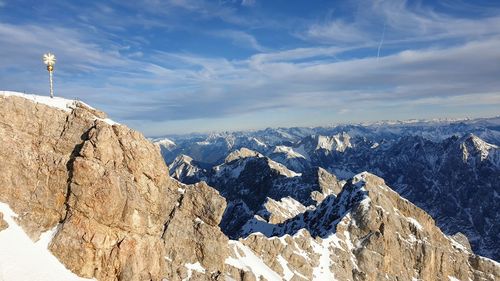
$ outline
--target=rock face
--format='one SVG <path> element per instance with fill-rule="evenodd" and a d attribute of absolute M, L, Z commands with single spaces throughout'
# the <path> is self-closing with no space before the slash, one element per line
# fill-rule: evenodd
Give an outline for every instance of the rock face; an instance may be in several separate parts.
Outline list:
<path fill-rule="evenodd" d="M 248 270 L 248 275 L 253 274 L 257 277 L 272 278 L 269 272 L 257 271 L 236 262 L 245 250 L 249 250 L 275 273 L 280 276 L 288 276 L 287 280 L 449 280 L 454 277 L 460 280 L 496 280 L 500 275 L 500 266 L 496 262 L 476 256 L 463 243 L 445 235 L 437 228 L 433 219 L 426 213 L 400 196 L 389 188 L 382 179 L 368 173 L 362 173 L 347 182 L 338 197 L 328 197 L 316 208 L 299 215 L 280 224 L 256 225 L 259 234 L 254 234 L 234 244 L 232 256 L 234 260 L 229 259 L 229 263 Z"/>
<path fill-rule="evenodd" d="M 20 97 L 10 97 L 0 96 L 0 142 L 3 148 L 0 152 L 0 162 L 3 168 L 0 174 L 0 201 L 8 204 L 18 215 L 18 222 L 33 239 L 37 239 L 40 233 L 61 224 L 49 247 L 53 254 L 71 270 L 81 276 L 103 280 L 180 280 L 190 272 L 184 264 L 198 262 L 206 271 L 207 276 L 223 271 L 223 264 L 227 239 L 219 230 L 218 225 L 225 207 L 225 200 L 213 189 L 203 184 L 182 187 L 168 176 L 168 169 L 160 155 L 158 147 L 149 142 L 139 133 L 120 125 L 111 125 L 103 121 L 106 115 L 79 103 L 74 103 L 66 110 L 58 109 Z"/>

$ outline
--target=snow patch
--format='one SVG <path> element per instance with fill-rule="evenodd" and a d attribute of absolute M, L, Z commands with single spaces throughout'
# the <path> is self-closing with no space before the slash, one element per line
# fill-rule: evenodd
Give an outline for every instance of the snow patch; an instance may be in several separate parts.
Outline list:
<path fill-rule="evenodd" d="M 415 226 L 419 231 L 423 230 L 423 228 L 421 224 L 414 218 L 410 217 L 408 217 L 406 218 L 408 222 Z"/>
<path fill-rule="evenodd" d="M 4 97 L 14 96 L 24 98 L 37 103 L 46 105 L 50 107 L 65 111 L 66 112 L 71 112 L 75 108 L 77 103 L 80 103 L 89 108 L 94 110 L 96 109 L 83 102 L 75 100 L 70 100 L 65 98 L 57 97 L 44 96 L 29 94 L 22 93 L 10 91 L 0 91 L 0 96 L 6 96 Z M 94 119 L 102 121 L 110 125 L 120 125 L 119 123 L 112 120 L 108 118 L 99 118 L 97 117 Z"/>
<path fill-rule="evenodd" d="M 285 154 L 287 159 L 294 158 L 306 158 L 305 156 L 299 153 L 294 151 L 293 148 L 286 146 L 276 146 L 273 152 L 274 153 L 283 153 Z"/>
<path fill-rule="evenodd" d="M 331 244 L 338 246 L 340 249 L 339 241 L 338 237 L 334 233 L 328 237 L 324 239 L 321 243 L 316 243 L 314 240 L 312 243 L 313 250 L 320 255 L 319 260 L 319 265 L 313 269 L 313 280 L 321 281 L 324 280 L 333 280 L 331 281 L 337 280 L 334 275 L 330 268 L 331 265 L 330 250 L 329 248 Z"/>
<path fill-rule="evenodd" d="M 0 232 L 0 280 L 5 280 L 28 281 L 34 280 L 41 281 L 64 281 L 93 280 L 82 278 L 73 273 L 64 266 L 47 248 L 53 237 L 57 232 L 57 227 L 42 234 L 37 242 L 32 241 L 14 219 L 17 215 L 13 212 L 7 204 L 0 202 L 0 210 L 4 215 L 4 220 L 9 224 L 8 228 Z"/>
<path fill-rule="evenodd" d="M 288 266 L 288 262 L 280 255 L 278 255 L 277 259 L 281 266 L 283 270 L 283 276 L 284 280 L 289 281 L 290 281 L 294 274 L 289 268 Z"/>
<path fill-rule="evenodd" d="M 24 98 L 33 101 L 33 102 L 43 104 L 55 108 L 68 112 L 75 108 L 77 101 L 58 97 L 51 98 L 50 96 L 42 96 L 9 91 L 0 91 L 0 95 L 8 97 L 9 96 L 14 96 Z M 84 104 L 90 108 L 93 108 L 86 104 Z"/>
<path fill-rule="evenodd" d="M 201 219 L 198 217 L 197 217 L 193 220 L 197 223 L 200 224 L 204 224 L 205 222 Z"/>
<path fill-rule="evenodd" d="M 281 276 L 271 269 L 258 257 L 249 248 L 238 241 L 231 240 L 228 245 L 233 248 L 233 251 L 237 258 L 230 257 L 226 258 L 225 263 L 232 266 L 243 270 L 252 272 L 259 279 L 261 277 L 270 281 L 280 281 L 282 280 Z M 240 254 L 242 251 L 243 255 Z"/>
<path fill-rule="evenodd" d="M 277 171 L 282 175 L 288 177 L 298 177 L 302 175 L 301 173 L 297 173 L 293 171 L 288 169 L 288 168 L 281 164 L 269 159 L 268 162 L 269 166 L 273 169 Z"/>
<path fill-rule="evenodd" d="M 451 237 L 447 237 L 447 239 L 451 242 L 452 246 L 460 250 L 468 253 L 469 251 L 466 247 L 459 243 Z"/>
<path fill-rule="evenodd" d="M 192 277 L 193 271 L 196 271 L 201 273 L 204 274 L 206 270 L 203 268 L 199 262 L 195 262 L 197 263 L 187 263 L 184 265 L 188 270 L 188 276 L 182 280 L 185 281 L 190 280 Z"/>

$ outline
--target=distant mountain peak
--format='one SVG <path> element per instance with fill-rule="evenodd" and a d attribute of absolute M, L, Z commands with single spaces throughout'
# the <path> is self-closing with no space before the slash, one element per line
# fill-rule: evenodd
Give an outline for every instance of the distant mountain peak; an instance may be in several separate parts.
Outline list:
<path fill-rule="evenodd" d="M 491 150 L 495 150 L 498 153 L 499 146 L 491 144 L 486 142 L 477 136 L 471 133 L 463 137 L 460 142 L 460 147 L 462 151 L 462 157 L 464 162 L 467 162 L 471 154 L 479 154 L 480 161 L 487 159 L 489 155 Z"/>
<path fill-rule="evenodd" d="M 263 157 L 263 155 L 257 152 L 244 147 L 230 153 L 225 159 L 224 161 L 225 163 L 229 163 L 235 160 L 242 159 L 250 157 Z"/>

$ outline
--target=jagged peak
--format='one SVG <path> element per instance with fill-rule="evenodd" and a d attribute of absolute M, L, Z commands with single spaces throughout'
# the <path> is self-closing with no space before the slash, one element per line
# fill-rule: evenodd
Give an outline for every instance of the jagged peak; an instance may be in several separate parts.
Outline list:
<path fill-rule="evenodd" d="M 280 163 L 274 161 L 268 158 L 267 157 L 267 161 L 270 168 L 276 171 L 280 174 L 287 177 L 295 177 L 303 175 L 301 173 L 297 173 L 287 168 L 287 167 Z"/>
<path fill-rule="evenodd" d="M 297 173 L 289 169 L 284 165 L 264 156 L 257 152 L 244 148 L 233 152 L 226 158 L 224 163 L 213 168 L 219 177 L 226 176 L 233 178 L 238 178 L 243 170 L 245 170 L 248 161 L 252 161 L 256 159 L 266 163 L 270 169 L 275 171 L 279 174 L 286 177 L 294 177 L 301 176 L 301 173 Z"/>
<path fill-rule="evenodd" d="M 192 164 L 193 158 L 190 157 L 190 156 L 183 154 L 179 154 L 174 160 L 171 165 L 175 165 L 173 164 L 175 163 L 181 164 L 180 163 Z"/>
<path fill-rule="evenodd" d="M 469 133 L 461 138 L 461 142 L 468 142 L 472 144 L 474 144 L 475 147 L 480 148 L 484 148 L 489 149 L 494 148 L 498 148 L 498 146 L 493 144 L 488 143 L 482 139 L 478 136 L 472 133 Z"/>
<path fill-rule="evenodd" d="M 232 152 L 225 158 L 224 163 L 229 163 L 233 161 L 238 159 L 242 159 L 250 157 L 257 157 L 259 158 L 264 156 L 258 152 L 251 150 L 247 148 L 243 147 L 244 148 L 241 148 Z"/>
<path fill-rule="evenodd" d="M 304 212 L 307 208 L 299 202 L 293 198 L 289 196 L 277 200 L 267 197 L 265 202 L 263 206 L 267 214 L 262 214 L 263 216 L 267 216 L 267 221 L 274 224 L 281 223 L 288 219 L 289 219 L 299 214 Z"/>
<path fill-rule="evenodd" d="M 346 132 L 342 132 L 334 135 L 329 136 L 321 135 L 311 135 L 302 140 L 299 145 L 304 144 L 310 147 L 312 145 L 311 149 L 318 150 L 323 149 L 329 151 L 333 151 L 344 152 L 348 148 L 352 148 L 352 144 L 350 142 L 350 136 Z"/>
<path fill-rule="evenodd" d="M 267 147 L 267 144 L 263 142 L 257 138 L 253 137 L 249 137 L 248 140 L 251 141 L 252 141 L 258 145 L 258 146 Z"/>
<path fill-rule="evenodd" d="M 194 176 L 201 170 L 194 162 L 195 162 L 191 157 L 187 155 L 181 154 L 175 158 L 173 162 L 169 165 L 170 175 L 174 178 L 179 180 L 183 180 L 185 177 L 189 177 Z"/>
<path fill-rule="evenodd" d="M 153 141 L 154 143 L 164 147 L 170 148 L 171 147 L 175 147 L 176 145 L 176 143 L 168 138 L 161 138 L 159 139 L 153 139 Z"/>
<path fill-rule="evenodd" d="M 500 148 L 496 145 L 488 143 L 477 136 L 471 133 L 464 136 L 458 140 L 462 154 L 463 161 L 466 162 L 469 158 L 471 153 L 475 151 L 478 153 L 481 161 L 487 159 L 489 155 L 491 150 L 498 150 Z"/>
<path fill-rule="evenodd" d="M 306 157 L 293 149 L 292 147 L 281 145 L 278 146 L 277 145 L 273 151 L 273 153 L 280 153 L 285 154 L 287 159 L 294 158 L 301 158 L 306 159 Z"/>

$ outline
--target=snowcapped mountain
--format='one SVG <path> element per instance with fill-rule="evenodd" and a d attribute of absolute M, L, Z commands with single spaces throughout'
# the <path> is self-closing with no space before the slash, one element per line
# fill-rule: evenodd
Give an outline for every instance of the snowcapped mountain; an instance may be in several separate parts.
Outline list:
<path fill-rule="evenodd" d="M 309 191 L 309 181 L 300 179 L 307 177 L 315 167 L 321 167 L 343 180 L 363 171 L 370 171 L 382 177 L 400 194 L 431 214 L 443 230 L 450 235 L 459 232 L 465 233 L 470 240 L 474 251 L 495 259 L 500 259 L 500 224 L 498 197 L 500 193 L 500 165 L 498 144 L 500 143 L 500 117 L 486 119 L 472 119 L 453 121 L 442 120 L 401 122 L 390 122 L 360 125 L 345 125 L 327 128 L 283 129 L 236 133 L 232 134 L 233 139 L 253 137 L 258 137 L 263 143 L 267 139 L 273 140 L 258 153 L 283 165 L 301 176 L 294 178 L 285 184 L 299 190 L 303 187 Z M 282 190 L 284 185 L 282 181 L 270 181 L 257 204 L 263 204 L 267 195 L 274 189 Z M 250 187 L 263 185 L 258 177 L 247 176 L 242 192 L 249 192 Z M 206 180 L 221 191 L 225 185 L 209 176 Z M 226 173 L 241 172 L 243 168 L 225 165 Z M 304 195 L 300 198 L 291 196 L 306 207 L 310 205 L 311 201 L 303 201 Z M 230 202 L 242 199 L 235 190 L 234 197 L 230 197 Z M 237 178 L 232 185 L 236 186 L 242 182 Z M 243 201 L 231 206 L 242 206 L 247 200 Z M 254 205 L 253 213 L 260 212 Z M 256 172 L 252 171 L 247 174 L 260 175 Z M 279 201 L 282 197 L 270 197 Z"/>
<path fill-rule="evenodd" d="M 245 225 L 246 238 L 232 243 L 232 256 L 225 262 L 267 280 L 487 280 L 495 277 L 499 273 L 496 269 L 490 272 L 467 271 L 471 264 L 498 264 L 490 260 L 471 257 L 467 239 L 460 235 L 452 236 L 443 235 L 429 215 L 390 189 L 383 180 L 369 173 L 363 172 L 349 179 L 338 196 L 329 196 L 319 204 L 283 221 L 272 223 L 257 216 Z M 388 267 L 399 263 L 405 264 L 410 271 Z M 297 209 L 297 202 L 281 203 L 291 210 Z M 463 260 L 463 254 L 469 255 L 469 259 Z M 281 209 L 277 207 L 276 213 L 280 213 Z"/>
<path fill-rule="evenodd" d="M 171 164 L 170 175 L 175 178 L 186 183 L 204 180 L 210 185 L 215 187 L 228 201 L 228 206 L 221 224 L 229 237 L 238 237 L 242 225 L 255 214 L 259 212 L 265 212 L 267 204 L 273 199 L 280 200 L 284 197 L 290 196 L 290 200 L 294 200 L 301 204 L 308 206 L 322 200 L 325 194 L 333 194 L 340 190 L 340 185 L 334 176 L 321 168 L 308 170 L 307 174 L 297 173 L 289 169 L 284 165 L 274 161 L 255 151 L 243 148 L 229 154 L 223 163 L 207 170 L 194 166 L 193 161 L 189 158 L 180 165 L 179 157 Z M 185 177 L 189 172 L 191 177 Z M 186 160 L 186 155 L 181 157 Z"/>
<path fill-rule="evenodd" d="M 169 170 L 171 175 L 175 178 L 183 182 L 188 184 L 195 183 L 204 179 L 205 177 L 203 169 L 198 167 L 195 161 L 190 157 L 182 154 L 177 157 L 174 160 L 169 166 Z"/>

